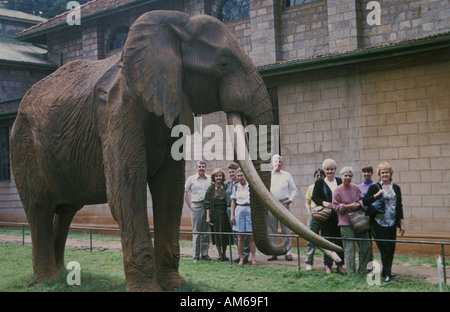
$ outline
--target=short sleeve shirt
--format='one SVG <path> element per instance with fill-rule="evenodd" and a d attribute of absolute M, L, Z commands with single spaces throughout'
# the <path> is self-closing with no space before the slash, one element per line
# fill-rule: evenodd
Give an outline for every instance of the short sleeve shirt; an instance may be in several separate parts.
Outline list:
<path fill-rule="evenodd" d="M 238 183 L 233 186 L 233 190 L 231 195 L 231 199 L 235 199 L 237 205 L 242 205 L 240 206 L 246 205 L 250 205 L 250 197 L 249 186 L 248 182 L 244 187 L 239 183 Z"/>
<path fill-rule="evenodd" d="M 211 184 L 209 175 L 205 175 L 205 177 L 201 178 L 198 174 L 194 174 L 188 178 L 185 184 L 185 192 L 190 192 L 191 200 L 193 202 L 200 202 L 204 200 L 206 192 L 208 188 Z"/>

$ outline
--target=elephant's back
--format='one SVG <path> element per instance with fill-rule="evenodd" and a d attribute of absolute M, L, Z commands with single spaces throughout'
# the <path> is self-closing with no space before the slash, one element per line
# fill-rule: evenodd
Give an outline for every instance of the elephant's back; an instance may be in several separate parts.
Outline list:
<path fill-rule="evenodd" d="M 97 83 L 107 71 L 119 61 L 119 55 L 107 59 L 98 61 L 78 60 L 72 61 L 61 67 L 53 73 L 42 79 L 32 86 L 25 95 L 19 107 L 19 112 L 28 113 L 32 119 L 34 111 L 41 119 L 46 114 L 54 110 L 63 109 L 68 105 L 75 105 L 85 100 L 91 95 L 94 88 Z"/>
<path fill-rule="evenodd" d="M 111 63 L 109 59 L 101 61 L 86 61 L 82 60 L 70 62 L 34 85 L 22 100 L 13 130 L 11 139 L 17 156 L 16 166 L 21 166 L 26 160 L 22 157 L 24 151 L 32 157 L 28 161 L 36 162 L 39 169 L 40 174 L 45 176 L 55 193 L 55 197 L 61 197 L 57 194 L 77 194 L 77 197 L 84 197 L 84 201 L 88 202 L 90 197 L 104 197 L 105 192 L 104 185 L 103 161 L 100 137 L 98 131 L 97 110 L 94 95 L 94 89 L 96 84 L 111 67 Z"/>

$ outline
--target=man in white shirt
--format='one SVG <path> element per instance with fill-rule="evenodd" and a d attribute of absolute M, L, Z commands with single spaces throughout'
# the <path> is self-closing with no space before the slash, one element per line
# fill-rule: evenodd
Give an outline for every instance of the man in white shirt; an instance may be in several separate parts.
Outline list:
<path fill-rule="evenodd" d="M 282 170 L 283 158 L 279 155 L 272 155 L 272 174 L 270 191 L 284 206 L 288 210 L 295 197 L 297 192 L 297 188 L 291 174 L 289 172 Z M 278 226 L 279 220 L 269 212 L 268 214 L 269 234 L 278 234 Z M 290 237 L 283 237 L 283 243 L 286 243 L 287 253 L 285 257 L 287 261 L 292 261 L 292 246 Z M 290 235 L 291 233 L 290 229 L 280 222 L 281 232 L 285 235 Z M 271 237 L 272 244 L 278 244 L 278 237 Z M 272 256 L 267 260 L 270 261 L 277 260 L 277 256 Z"/>
<path fill-rule="evenodd" d="M 204 200 L 206 192 L 211 183 L 210 176 L 206 174 L 206 161 L 197 161 L 197 173 L 189 177 L 188 178 L 185 185 L 185 192 L 184 197 L 187 204 L 191 211 L 192 232 L 208 232 L 209 228 L 206 222 L 206 216 L 204 206 Z M 211 259 L 208 255 L 209 243 L 209 234 L 193 234 L 193 259 L 196 263 L 199 259 L 207 260 Z M 189 199 L 189 192 L 191 197 Z"/>

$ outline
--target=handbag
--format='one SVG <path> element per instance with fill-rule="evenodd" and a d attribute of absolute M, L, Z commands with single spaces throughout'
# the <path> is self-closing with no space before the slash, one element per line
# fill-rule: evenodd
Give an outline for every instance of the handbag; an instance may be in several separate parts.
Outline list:
<path fill-rule="evenodd" d="M 361 210 L 360 210 L 348 213 L 348 216 L 353 228 L 354 232 L 358 234 L 365 232 L 371 229 L 370 218 L 371 217 L 366 215 L 365 211 Z M 359 190 L 357 194 L 355 200 L 358 198 Z"/>
<path fill-rule="evenodd" d="M 331 214 L 332 210 L 333 209 L 321 206 L 316 206 L 312 208 L 311 209 L 311 214 L 312 218 L 320 222 L 323 222 L 328 220 Z"/>
<path fill-rule="evenodd" d="M 371 216 L 375 216 L 378 214 L 384 214 L 385 212 L 385 200 L 383 196 L 382 196 L 379 198 L 371 204 L 369 204 L 366 211 L 366 215 Z M 378 183 L 376 184 L 379 189 L 381 189 L 380 185 Z"/>
<path fill-rule="evenodd" d="M 332 209 L 327 207 L 320 206 L 316 206 L 316 207 L 311 208 L 311 214 L 312 218 L 320 222 L 323 222 L 328 220 L 332 212 Z M 323 186 L 324 190 L 324 194 L 328 197 L 326 186 L 326 184 L 324 181 Z"/>
<path fill-rule="evenodd" d="M 371 229 L 370 218 L 369 216 L 365 215 L 365 212 L 361 210 L 353 212 L 352 212 L 348 214 L 351 223 L 354 231 L 357 234 L 359 234 L 367 231 Z"/>

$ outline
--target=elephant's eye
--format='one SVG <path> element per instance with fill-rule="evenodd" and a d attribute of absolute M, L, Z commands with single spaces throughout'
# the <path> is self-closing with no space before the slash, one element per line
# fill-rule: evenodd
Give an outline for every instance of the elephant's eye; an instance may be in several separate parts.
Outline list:
<path fill-rule="evenodd" d="M 227 69 L 228 65 L 228 61 L 226 59 L 223 59 L 219 60 L 217 67 L 217 71 L 220 73 L 224 72 Z"/>

